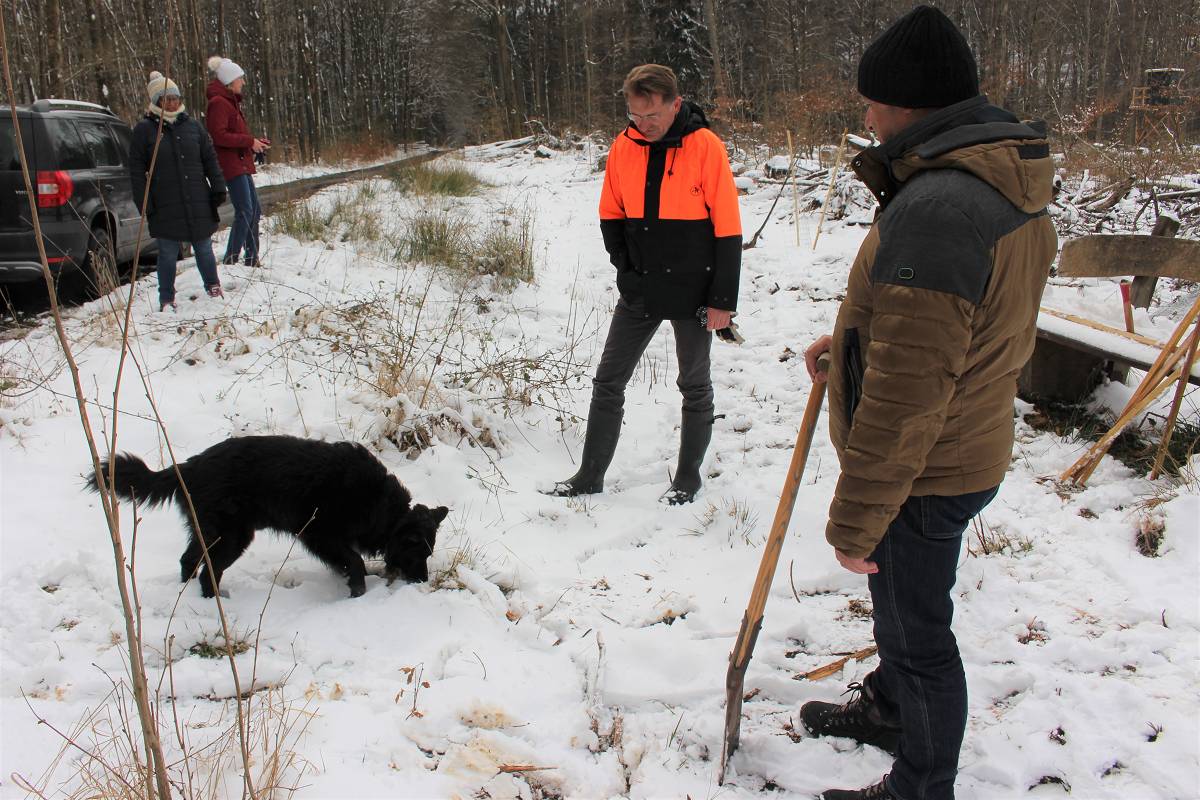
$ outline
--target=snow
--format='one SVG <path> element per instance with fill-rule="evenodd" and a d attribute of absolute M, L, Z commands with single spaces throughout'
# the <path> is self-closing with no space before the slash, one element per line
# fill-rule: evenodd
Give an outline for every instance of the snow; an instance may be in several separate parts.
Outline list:
<path fill-rule="evenodd" d="M 723 734 L 726 661 L 747 602 L 810 386 L 799 352 L 831 326 L 864 227 L 828 222 L 814 253 L 815 216 L 803 215 L 798 248 L 790 210 L 775 212 L 756 248 L 745 253 L 739 321 L 746 345 L 713 345 L 718 419 L 698 503 L 681 509 L 659 505 L 675 455 L 679 411 L 669 325 L 652 342 L 629 387 L 625 430 L 603 495 L 565 501 L 535 491 L 575 471 L 591 384 L 615 290 L 595 219 L 601 179 L 584 152 L 538 159 L 525 147 L 468 148 L 465 162 L 494 185 L 478 197 L 441 202 L 400 196 L 381 180 L 328 189 L 309 201 L 319 211 L 357 197 L 377 239 L 300 243 L 266 225 L 263 268 L 223 267 L 224 301 L 205 297 L 193 261 L 181 265 L 178 314 L 155 312 L 155 278 L 139 281 L 133 306 L 134 343 L 119 399 L 118 446 L 159 466 L 170 462 L 138 369 L 144 374 L 179 459 L 232 435 L 275 433 L 362 441 L 426 504 L 449 504 L 427 586 L 368 579 L 366 596 L 350 599 L 344 581 L 286 539 L 263 534 L 225 575 L 226 611 L 235 633 L 260 646 L 237 657 L 243 687 L 274 685 L 307 723 L 287 744 L 305 765 L 295 797 L 749 798 L 772 786 L 778 798 L 807 798 L 827 787 L 867 785 L 889 769 L 885 753 L 796 733 L 801 702 L 835 698 L 876 664 L 872 657 L 818 683 L 793 678 L 871 643 L 866 581 L 839 568 L 822 534 L 838 466 L 823 422 L 816 437 L 746 683 L 742 739 L 723 788 L 715 784 Z M 1199 795 L 1199 490 L 1145 479 L 1107 458 L 1085 490 L 1068 492 L 1049 480 L 1075 461 L 1085 445 L 1033 429 L 1019 418 L 1012 469 L 961 558 L 955 624 L 970 686 L 970 718 L 957 787 L 962 799 L 1061 795 L 1092 798 L 1181 798 Z M 37 782 L 62 743 L 34 712 L 64 731 L 107 700 L 126 660 L 111 550 L 97 498 L 81 489 L 90 462 L 52 326 L 44 323 L 23 338 L 0 343 L 0 371 L 36 381 L 0 395 L 0 575 L 5 613 L 0 621 L 0 798 L 24 796 L 11 774 Z M 176 696 L 175 711 L 194 742 L 229 722 L 233 687 L 227 664 L 188 653 L 220 633 L 212 603 L 177 579 L 185 533 L 174 509 L 140 513 L 135 566 L 152 685 Z M 485 225 L 524 206 L 536 214 L 537 280 L 514 288 L 485 277 L 464 283 L 421 264 L 395 265 L 390 237 L 429 207 L 457 209 Z M 109 436 L 119 334 L 102 300 L 65 312 L 93 425 Z M 1049 286 L 1046 305 L 1122 326 L 1115 281 L 1077 281 Z M 381 391 L 381 363 L 418 330 L 417 369 L 400 380 L 396 398 Z M 1139 555 L 1134 532 L 1146 513 L 1166 524 L 1159 558 Z M 768 185 L 741 198 L 744 229 L 756 230 L 776 193 Z M 1138 314 L 1138 332 L 1165 339 L 1175 322 Z M 48 784 L 50 796 L 79 762 L 71 753 Z M 1006 536 L 1011 544 L 985 556 L 976 536 Z M 241 794 L 237 774 L 229 770 L 223 797 Z M 132 511 L 122 507 L 122 529 L 131 548 Z M 175 745 L 169 702 L 163 699 L 169 749 Z M 456 334 L 444 352 L 434 346 L 447 330 Z M 1125 387 L 1104 389 L 1118 408 Z M 502 773 L 511 764 L 544 769 Z M 426 424 L 426 448 L 412 432 Z"/>

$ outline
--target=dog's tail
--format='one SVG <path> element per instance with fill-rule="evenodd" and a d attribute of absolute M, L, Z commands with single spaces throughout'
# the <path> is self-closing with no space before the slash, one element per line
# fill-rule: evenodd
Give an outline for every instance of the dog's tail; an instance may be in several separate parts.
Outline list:
<path fill-rule="evenodd" d="M 141 458 L 124 452 L 111 459 L 102 459 L 101 469 L 106 478 L 110 473 L 110 467 L 113 467 L 113 486 L 118 497 L 138 503 L 152 506 L 164 503 L 172 499 L 179 487 L 175 471 L 172 467 L 156 472 L 150 469 Z M 99 491 L 97 477 L 94 473 L 88 478 L 87 487 L 93 491 Z"/>

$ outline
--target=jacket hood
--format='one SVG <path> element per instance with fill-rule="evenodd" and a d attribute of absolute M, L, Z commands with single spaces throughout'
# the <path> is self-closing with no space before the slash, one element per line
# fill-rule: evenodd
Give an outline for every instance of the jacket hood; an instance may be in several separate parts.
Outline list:
<path fill-rule="evenodd" d="M 1016 207 L 1027 213 L 1034 213 L 1046 207 L 1052 199 L 1054 167 L 1050 155 L 1045 123 L 1039 121 L 1023 122 L 1009 112 L 990 104 L 985 96 L 980 95 L 936 112 L 910 127 L 892 140 L 868 149 L 854 159 L 851 165 L 884 206 L 915 174 L 928 169 L 957 169 L 969 172 L 998 190 Z"/>
<path fill-rule="evenodd" d="M 710 127 L 706 115 L 700 106 L 685 100 L 676 116 L 674 121 L 663 138 L 655 142 L 648 141 L 641 132 L 637 129 L 636 124 L 631 122 L 624 131 L 624 135 L 637 144 L 645 146 L 679 147 L 682 141 L 683 137 L 697 130 Z"/>
<path fill-rule="evenodd" d="M 236 104 L 240 105 L 241 101 L 241 96 L 234 93 L 225 85 L 218 80 L 214 78 L 207 84 L 206 91 L 206 97 L 210 101 L 216 97 L 222 97 Z"/>

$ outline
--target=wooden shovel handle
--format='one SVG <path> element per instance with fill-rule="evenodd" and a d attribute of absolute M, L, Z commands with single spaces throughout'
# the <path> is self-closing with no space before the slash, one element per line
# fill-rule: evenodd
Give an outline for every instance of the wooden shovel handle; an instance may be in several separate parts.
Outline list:
<path fill-rule="evenodd" d="M 780 496 L 771 530 L 767 540 L 745 618 L 752 629 L 761 620 L 793 511 L 826 391 L 826 383 L 822 381 L 813 384 L 811 389 L 782 491 Z M 740 651 L 735 653 L 732 663 L 742 664 L 748 660 L 752 639 L 746 636 L 743 641 L 739 641 Z M 823 354 L 818 360 L 818 371 L 824 373 L 828 371 L 829 359 L 828 354 Z"/>

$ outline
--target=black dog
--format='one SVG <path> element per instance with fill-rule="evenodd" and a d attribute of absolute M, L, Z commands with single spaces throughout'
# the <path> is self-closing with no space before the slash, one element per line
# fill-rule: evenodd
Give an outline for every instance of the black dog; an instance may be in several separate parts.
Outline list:
<path fill-rule="evenodd" d="M 173 467 L 154 472 L 138 457 L 126 453 L 116 456 L 114 486 L 119 497 L 155 506 L 173 500 L 183 512 L 190 531 L 190 542 L 180 560 L 182 581 L 189 581 L 203 565 L 200 577 L 202 596 L 211 597 L 218 591 L 222 574 L 248 547 L 258 529 L 271 529 L 296 535 L 309 552 L 347 577 L 352 597 L 365 593 L 365 567 L 362 555 L 385 558 L 385 577 L 421 581 L 428 579 L 427 560 L 433 549 L 439 524 L 448 515 L 447 507 L 410 506 L 411 495 L 365 447 L 351 442 L 331 443 L 286 436 L 251 436 L 227 439 L 178 465 L 199 522 L 198 531 L 187 509 L 187 502 Z M 212 571 L 204 563 L 203 544 L 207 544 Z M 94 474 L 87 485 L 97 492 Z M 107 477 L 110 462 L 101 464 Z"/>

